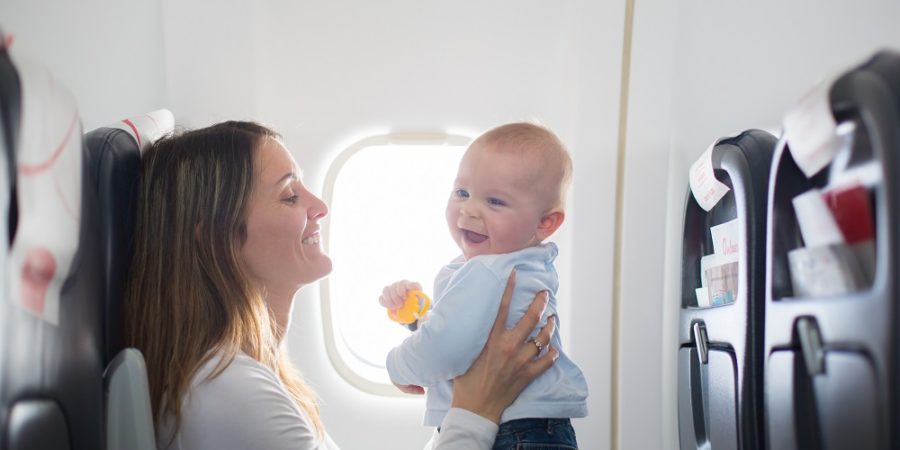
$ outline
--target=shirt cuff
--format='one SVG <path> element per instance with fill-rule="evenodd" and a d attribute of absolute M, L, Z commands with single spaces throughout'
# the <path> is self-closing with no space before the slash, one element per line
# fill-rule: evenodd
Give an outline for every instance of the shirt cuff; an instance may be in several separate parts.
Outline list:
<path fill-rule="evenodd" d="M 450 408 L 442 423 L 438 449 L 451 449 L 456 448 L 453 444 L 463 444 L 458 448 L 479 449 L 489 449 L 493 446 L 499 426 L 497 424 L 479 415 L 467 410 L 458 408 Z M 439 444 L 451 444 L 445 447 Z"/>

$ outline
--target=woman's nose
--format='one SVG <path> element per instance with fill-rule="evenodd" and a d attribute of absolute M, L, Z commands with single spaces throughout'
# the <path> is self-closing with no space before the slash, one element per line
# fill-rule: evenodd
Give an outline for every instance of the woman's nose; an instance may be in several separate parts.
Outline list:
<path fill-rule="evenodd" d="M 311 219 L 320 219 L 326 216 L 328 212 L 328 206 L 319 198 L 313 195 L 313 200 L 308 210 L 308 217 Z"/>

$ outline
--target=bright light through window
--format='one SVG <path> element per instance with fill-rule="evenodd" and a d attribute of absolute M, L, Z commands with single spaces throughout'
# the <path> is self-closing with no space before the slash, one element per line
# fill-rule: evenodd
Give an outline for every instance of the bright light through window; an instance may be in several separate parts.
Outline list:
<path fill-rule="evenodd" d="M 335 264 L 323 290 L 328 336 L 331 359 L 346 378 L 359 387 L 381 393 L 395 393 L 393 386 L 377 386 L 389 384 L 385 366 L 386 353 L 410 334 L 407 329 L 389 320 L 378 299 L 383 287 L 395 281 L 406 279 L 420 282 L 427 293 L 431 296 L 433 279 L 440 268 L 460 253 L 449 236 L 443 213 L 459 161 L 468 142 L 466 138 L 449 136 L 404 138 L 395 135 L 366 140 L 350 149 L 336 161 L 330 171 L 326 193 L 330 209 L 326 247 Z"/>

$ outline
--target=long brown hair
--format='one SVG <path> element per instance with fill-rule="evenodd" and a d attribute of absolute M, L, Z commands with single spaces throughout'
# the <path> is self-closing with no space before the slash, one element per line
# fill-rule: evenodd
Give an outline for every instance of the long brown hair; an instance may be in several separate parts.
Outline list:
<path fill-rule="evenodd" d="M 324 431 L 314 393 L 301 379 L 278 344 L 276 322 L 259 289 L 252 284 L 243 267 L 241 248 L 246 240 L 246 216 L 250 195 L 257 175 L 254 171 L 254 152 L 266 138 L 280 138 L 274 131 L 255 123 L 231 121 L 163 138 L 148 149 L 142 158 L 132 270 L 125 307 L 127 343 L 143 352 L 147 365 L 154 421 L 168 414 L 175 418 L 176 431 L 180 425 L 182 401 L 197 370 L 211 358 L 222 357 L 209 378 L 217 376 L 228 366 L 238 352 L 244 352 L 277 374 L 295 401 L 308 415 L 319 432 Z"/>

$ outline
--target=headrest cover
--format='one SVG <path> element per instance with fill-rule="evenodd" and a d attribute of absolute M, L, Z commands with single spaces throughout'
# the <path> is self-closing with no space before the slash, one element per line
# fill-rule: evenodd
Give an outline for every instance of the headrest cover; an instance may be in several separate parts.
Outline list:
<path fill-rule="evenodd" d="M 8 273 L 12 302 L 53 325 L 59 324 L 59 296 L 62 285 L 67 276 L 78 245 L 80 224 L 82 185 L 82 152 L 81 125 L 73 97 L 65 87 L 55 81 L 51 73 L 39 65 L 20 58 L 13 58 L 20 75 L 22 94 L 21 122 L 17 157 L 18 225 L 16 237 L 11 247 Z"/>
<path fill-rule="evenodd" d="M 161 137 L 171 133 L 174 129 L 174 118 L 172 113 L 166 109 L 161 109 L 147 113 L 143 115 L 125 119 L 110 126 L 112 128 L 118 128 L 127 131 L 137 143 L 142 153 L 151 144 Z"/>

